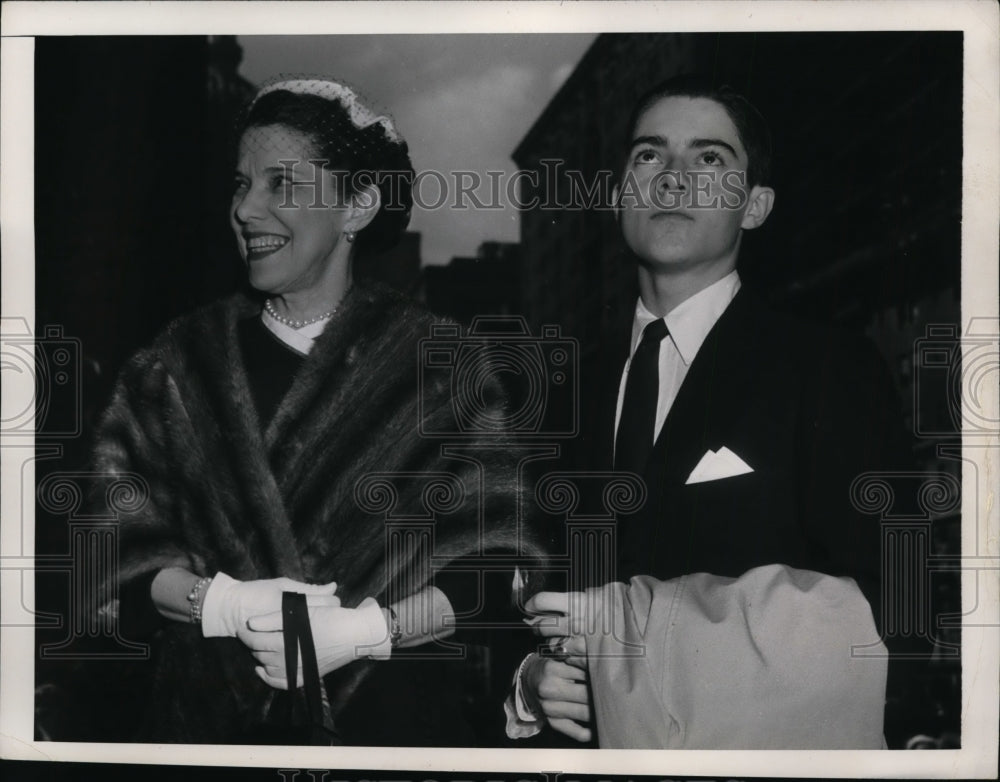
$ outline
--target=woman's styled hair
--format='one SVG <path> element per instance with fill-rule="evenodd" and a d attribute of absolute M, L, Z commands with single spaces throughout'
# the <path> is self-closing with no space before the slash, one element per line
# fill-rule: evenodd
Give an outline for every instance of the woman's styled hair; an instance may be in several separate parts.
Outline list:
<path fill-rule="evenodd" d="M 748 157 L 747 182 L 749 186 L 770 184 L 772 149 L 770 130 L 763 116 L 744 96 L 728 85 L 717 86 L 707 77 L 696 74 L 685 74 L 668 79 L 656 85 L 641 96 L 636 103 L 627 125 L 626 150 L 630 147 L 637 126 L 643 114 L 660 100 L 669 97 L 706 98 L 718 103 L 727 113 L 734 125 Z"/>
<path fill-rule="evenodd" d="M 406 144 L 388 117 L 375 115 L 358 97 L 352 89 L 332 80 L 308 77 L 275 81 L 262 88 L 243 114 L 238 127 L 238 139 L 249 129 L 278 124 L 302 134 L 311 141 L 315 160 L 322 160 L 324 168 L 336 173 L 346 189 L 344 198 L 355 194 L 363 187 L 370 186 L 378 189 L 382 201 L 374 219 L 357 235 L 354 245 L 359 256 L 375 254 L 393 246 L 399 241 L 409 222 L 412 206 L 412 187 L 415 175 Z"/>

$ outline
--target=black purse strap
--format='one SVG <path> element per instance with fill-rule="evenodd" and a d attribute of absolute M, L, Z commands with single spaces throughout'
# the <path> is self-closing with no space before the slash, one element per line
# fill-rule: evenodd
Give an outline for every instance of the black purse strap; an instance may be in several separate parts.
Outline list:
<path fill-rule="evenodd" d="M 297 699 L 294 695 L 297 688 L 299 650 L 301 650 L 304 686 L 308 723 L 310 727 L 310 740 L 314 743 L 328 744 L 336 743 L 336 733 L 325 726 L 323 700 L 323 693 L 305 595 L 294 592 L 284 592 L 282 596 L 283 633 L 289 700 L 289 725 L 295 724 L 295 704 Z"/>

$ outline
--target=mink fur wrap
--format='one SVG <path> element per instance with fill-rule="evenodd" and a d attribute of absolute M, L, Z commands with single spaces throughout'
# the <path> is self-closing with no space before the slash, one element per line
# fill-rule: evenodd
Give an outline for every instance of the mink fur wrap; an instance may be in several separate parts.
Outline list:
<path fill-rule="evenodd" d="M 394 598 L 422 588 L 442 563 L 486 549 L 537 559 L 541 551 L 519 521 L 520 483 L 515 452 L 494 436 L 465 443 L 474 459 L 442 456 L 442 439 L 420 435 L 420 415 L 427 430 L 446 430 L 453 416 L 450 384 L 443 377 L 419 390 L 419 341 L 429 336 L 434 317 L 389 289 L 356 284 L 313 347 L 268 426 L 262 430 L 248 383 L 238 339 L 238 322 L 260 311 L 259 304 L 239 295 L 179 319 L 125 366 L 96 441 L 96 470 L 107 474 L 135 473 L 148 485 L 148 501 L 133 513 L 119 514 L 120 583 L 175 565 L 206 576 L 222 571 L 241 581 L 284 576 L 312 583 L 336 582 L 344 606 L 353 606 L 369 595 L 382 598 L 391 584 Z M 227 743 L 280 740 L 289 695 L 266 686 L 255 676 L 251 654 L 236 639 L 204 639 L 197 626 L 169 621 L 153 640 L 152 680 L 147 712 L 137 723 L 137 740 Z M 387 559 L 386 520 L 389 516 L 432 521 L 434 559 L 429 567 L 424 551 Z M 330 713 L 336 718 L 368 673 L 385 663 L 352 662 L 325 679 Z M 374 487 L 368 480 L 375 473 L 396 474 Z M 436 475 L 448 479 L 429 488 Z"/>

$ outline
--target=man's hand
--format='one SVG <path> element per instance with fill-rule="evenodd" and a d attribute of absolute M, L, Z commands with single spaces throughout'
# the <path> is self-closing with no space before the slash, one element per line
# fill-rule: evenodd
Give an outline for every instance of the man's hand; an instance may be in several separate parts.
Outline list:
<path fill-rule="evenodd" d="M 521 690 L 529 709 L 536 714 L 544 715 L 548 723 L 553 729 L 581 742 L 591 741 L 592 732 L 587 725 L 590 720 L 590 707 L 585 670 L 559 660 L 533 655 L 524 667 L 521 680 Z M 582 638 L 570 639 L 575 651 L 583 642 Z"/>
<path fill-rule="evenodd" d="M 549 640 L 550 655 L 533 657 L 525 667 L 522 677 L 522 691 L 528 706 L 536 713 L 544 714 L 551 727 L 580 742 L 591 740 L 592 732 L 586 725 L 590 720 L 590 708 L 586 669 L 586 644 L 581 632 L 584 628 L 586 595 L 582 593 L 565 593 L 543 592 L 532 597 L 525 606 L 526 611 L 534 616 L 528 621 L 536 634 Z"/>
<path fill-rule="evenodd" d="M 544 657 L 564 662 L 587 672 L 587 655 L 585 638 L 581 635 L 574 636 L 553 636 L 548 639 L 548 649 L 543 653 Z"/>
<path fill-rule="evenodd" d="M 590 602 L 600 598 L 592 591 L 590 592 L 540 592 L 528 600 L 525 605 L 525 610 L 531 617 L 527 622 L 531 625 L 536 635 L 546 638 L 580 636 L 591 630 L 587 625 L 593 623 L 594 607 Z"/>

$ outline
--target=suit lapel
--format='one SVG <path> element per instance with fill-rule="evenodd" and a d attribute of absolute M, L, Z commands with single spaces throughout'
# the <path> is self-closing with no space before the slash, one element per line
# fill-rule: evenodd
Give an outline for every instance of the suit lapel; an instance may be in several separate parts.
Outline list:
<path fill-rule="evenodd" d="M 690 367 L 651 452 L 647 476 L 654 467 L 660 480 L 682 484 L 708 449 L 715 450 L 727 444 L 726 439 L 736 418 L 741 413 L 746 384 L 754 377 L 756 349 L 751 296 L 741 290 L 710 331 Z"/>

